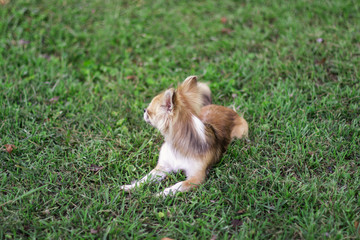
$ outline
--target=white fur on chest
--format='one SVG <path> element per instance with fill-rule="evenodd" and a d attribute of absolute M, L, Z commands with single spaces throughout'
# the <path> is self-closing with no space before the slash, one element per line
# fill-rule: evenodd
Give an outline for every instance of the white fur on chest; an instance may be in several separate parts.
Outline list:
<path fill-rule="evenodd" d="M 206 141 L 205 132 L 205 126 L 204 124 L 200 119 L 193 115 L 192 118 L 193 123 L 195 127 L 195 129 L 197 133 L 201 140 L 201 141 L 205 142 Z"/>
<path fill-rule="evenodd" d="M 160 165 L 168 172 L 176 172 L 180 170 L 184 170 L 187 176 L 192 176 L 198 171 L 203 168 L 203 164 L 200 160 L 189 157 L 185 157 L 180 153 L 175 150 L 169 143 L 165 142 L 162 146 L 160 152 L 159 161 L 159 165 Z"/>

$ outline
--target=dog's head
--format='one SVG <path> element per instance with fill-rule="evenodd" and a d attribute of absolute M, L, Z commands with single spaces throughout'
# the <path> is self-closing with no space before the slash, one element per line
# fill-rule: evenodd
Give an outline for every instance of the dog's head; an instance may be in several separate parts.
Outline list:
<path fill-rule="evenodd" d="M 171 88 L 153 98 L 153 99 L 149 105 L 144 111 L 144 120 L 161 131 L 160 132 L 164 135 L 167 133 L 168 129 L 180 119 L 185 119 L 184 116 L 191 114 L 197 116 L 199 114 L 201 107 L 211 103 L 211 94 L 210 90 L 206 84 L 197 82 L 197 76 L 190 76 L 184 80 L 184 82 L 179 85 L 177 89 Z"/>
<path fill-rule="evenodd" d="M 168 129 L 170 121 L 174 115 L 174 109 L 176 98 L 175 89 L 171 88 L 153 98 L 151 102 L 148 107 L 144 111 L 144 117 L 145 121 L 158 129 L 163 133 Z"/>

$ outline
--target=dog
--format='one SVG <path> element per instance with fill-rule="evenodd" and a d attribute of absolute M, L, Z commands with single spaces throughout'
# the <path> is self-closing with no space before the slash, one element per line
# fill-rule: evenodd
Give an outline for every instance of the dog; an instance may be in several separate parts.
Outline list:
<path fill-rule="evenodd" d="M 120 188 L 127 192 L 145 182 L 151 182 L 160 181 L 166 177 L 168 173 L 175 172 L 182 170 L 186 173 L 186 180 L 167 188 L 157 195 L 164 196 L 178 192 L 186 192 L 196 187 L 205 181 L 207 169 L 220 160 L 221 156 L 226 150 L 230 142 L 235 138 L 241 138 L 248 137 L 248 124 L 244 118 L 239 116 L 236 112 L 229 108 L 211 104 L 211 92 L 208 86 L 204 83 L 198 82 L 196 76 L 189 76 L 179 85 L 177 89 L 171 88 L 153 98 L 150 104 L 144 111 L 144 120 L 151 125 L 159 130 L 165 140 L 161 148 L 157 165 L 151 172 L 141 179 L 129 185 L 125 185 Z"/>

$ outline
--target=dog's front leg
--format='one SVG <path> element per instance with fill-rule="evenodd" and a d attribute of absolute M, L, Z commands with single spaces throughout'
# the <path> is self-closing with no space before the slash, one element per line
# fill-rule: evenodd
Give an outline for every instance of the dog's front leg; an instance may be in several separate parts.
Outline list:
<path fill-rule="evenodd" d="M 173 166 L 169 163 L 174 157 L 173 153 L 169 150 L 169 147 L 167 143 L 164 143 L 160 151 L 159 160 L 157 166 L 149 173 L 146 176 L 130 185 L 125 185 L 120 188 L 126 191 L 129 191 L 145 182 L 149 182 L 149 183 L 153 182 L 160 181 L 165 178 L 167 174 L 174 171 L 175 170 Z"/>
<path fill-rule="evenodd" d="M 125 191 L 129 191 L 134 188 L 146 182 L 147 183 L 155 182 L 163 180 L 166 176 L 167 174 L 163 167 L 158 166 L 141 179 L 129 185 L 124 185 L 119 188 Z"/>
<path fill-rule="evenodd" d="M 197 187 L 205 180 L 206 172 L 205 170 L 201 170 L 197 172 L 195 172 L 197 173 L 191 176 L 188 176 L 186 180 L 178 183 L 172 186 L 167 188 L 163 191 L 155 195 L 158 196 L 162 196 L 173 195 L 177 192 L 186 192 L 192 189 Z"/>

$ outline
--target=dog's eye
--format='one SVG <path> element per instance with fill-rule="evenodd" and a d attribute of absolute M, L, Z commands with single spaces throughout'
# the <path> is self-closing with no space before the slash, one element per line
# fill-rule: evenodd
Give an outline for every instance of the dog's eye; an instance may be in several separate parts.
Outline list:
<path fill-rule="evenodd" d="M 146 107 L 145 109 L 144 107 L 144 114 L 147 110 Z"/>

